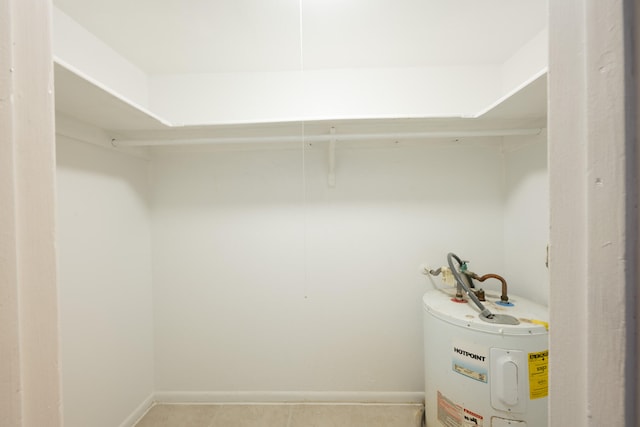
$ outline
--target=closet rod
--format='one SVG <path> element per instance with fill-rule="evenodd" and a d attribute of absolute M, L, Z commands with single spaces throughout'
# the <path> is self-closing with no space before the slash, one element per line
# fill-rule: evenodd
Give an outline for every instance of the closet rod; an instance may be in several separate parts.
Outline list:
<path fill-rule="evenodd" d="M 210 144 L 255 143 L 269 143 L 298 142 L 303 139 L 307 142 L 344 141 L 404 140 L 439 138 L 487 137 L 539 135 L 545 128 L 531 128 L 529 129 L 503 129 L 456 131 L 434 131 L 412 132 L 380 133 L 345 134 L 298 135 L 234 137 L 217 137 L 186 139 L 113 139 L 113 145 L 119 147 L 146 146 L 197 145 Z"/>

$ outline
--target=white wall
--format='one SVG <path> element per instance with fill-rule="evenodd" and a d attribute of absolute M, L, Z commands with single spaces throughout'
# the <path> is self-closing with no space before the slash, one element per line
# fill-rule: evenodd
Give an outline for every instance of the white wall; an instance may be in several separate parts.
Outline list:
<path fill-rule="evenodd" d="M 15 427 L 62 427 L 59 347 L 57 258 L 55 236 L 55 181 L 54 118 L 52 54 L 50 41 L 51 3 L 31 0 L 0 0 L 0 7 L 0 128 L 0 425 Z"/>
<path fill-rule="evenodd" d="M 112 427 L 120 425 L 149 398 L 153 390 L 153 356 L 148 188 L 148 163 L 138 158 L 58 136 L 57 147 L 58 239 L 63 400 L 66 427 Z"/>
<path fill-rule="evenodd" d="M 546 257 L 546 249 L 549 239 L 549 185 L 547 165 L 547 155 L 546 135 L 526 137 L 505 137 L 505 182 L 504 227 L 504 277 L 508 280 L 510 292 L 530 299 L 544 305 L 548 305 L 549 289 L 548 269 L 545 265 Z"/>
<path fill-rule="evenodd" d="M 504 63 L 453 62 L 419 66 L 403 66 L 303 69 L 288 68 L 278 71 L 155 74 L 149 75 L 60 10 L 53 7 L 54 26 L 53 45 L 56 62 L 118 97 L 175 125 L 225 124 L 306 120 L 413 117 L 475 117 L 543 73 L 547 66 L 548 32 L 543 30 L 513 53 Z"/>
<path fill-rule="evenodd" d="M 233 123 L 334 119 L 405 117 L 427 117 L 472 116 L 490 105 L 501 96 L 501 68 L 497 66 L 457 66 L 372 69 L 341 69 L 276 72 L 150 75 L 150 109 L 160 116 L 178 124 Z"/>
<path fill-rule="evenodd" d="M 545 29 L 525 44 L 506 61 L 502 65 L 501 70 L 502 96 L 512 93 L 520 88 L 523 84 L 528 82 L 534 77 L 541 75 L 548 68 L 548 29 Z"/>
<path fill-rule="evenodd" d="M 511 292 L 546 304 L 547 286 L 544 253 L 548 234 L 545 136 L 395 143 L 338 143 L 336 188 L 327 187 L 327 144 L 307 145 L 303 155 L 300 145 L 203 147 L 189 149 L 157 148 L 151 163 L 153 185 L 147 182 L 148 161 L 61 137 L 58 142 L 59 227 L 63 385 L 67 426 L 119 425 L 155 391 L 159 400 L 191 401 L 308 399 L 381 400 L 419 399 L 422 388 L 422 294 L 433 285 L 417 269 L 423 261 L 435 267 L 445 264 L 446 252 L 453 251 L 470 262 L 476 273 L 498 272 L 509 280 Z"/>
<path fill-rule="evenodd" d="M 560 325 L 550 334 L 550 373 L 549 406 L 550 426 L 583 425 L 638 426 L 638 420 L 638 240 L 638 151 L 637 102 L 638 76 L 634 69 L 638 59 L 638 12 L 633 1 L 608 1 L 587 2 L 572 0 L 563 2 L 550 2 L 549 144 L 551 249 L 551 292 L 550 317 L 552 325 Z"/>
<path fill-rule="evenodd" d="M 52 37 L 54 57 L 56 62 L 78 73 L 85 78 L 129 101 L 145 109 L 148 107 L 149 99 L 147 76 L 145 73 L 56 7 L 53 7 L 53 32 Z"/>
<path fill-rule="evenodd" d="M 372 393 L 389 397 L 396 391 L 419 397 L 423 388 L 421 295 L 431 286 L 417 270 L 422 261 L 441 266 L 450 250 L 488 271 L 501 271 L 503 264 L 503 166 L 498 145 L 475 140 L 468 144 L 427 142 L 403 145 L 381 144 L 368 148 L 340 145 L 337 150 L 336 188 L 327 188 L 326 146 L 305 149 L 303 169 L 301 149 L 263 150 L 158 151 L 153 161 L 153 255 L 156 388 L 166 400 L 227 399 L 245 392 L 257 399 L 268 399 L 278 392 L 294 391 L 299 400 L 309 391 L 327 392 L 330 397 L 343 392 L 355 392 L 350 398 L 366 399 Z"/>

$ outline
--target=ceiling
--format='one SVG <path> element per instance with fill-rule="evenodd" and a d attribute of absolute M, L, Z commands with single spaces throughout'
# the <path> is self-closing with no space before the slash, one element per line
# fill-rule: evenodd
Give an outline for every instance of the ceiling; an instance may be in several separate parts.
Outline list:
<path fill-rule="evenodd" d="M 127 59 L 149 74 L 181 73 L 263 72 L 306 69 L 411 67 L 435 65 L 459 65 L 500 64 L 546 27 L 548 3 L 544 0 L 54 0 L 55 5 Z"/>

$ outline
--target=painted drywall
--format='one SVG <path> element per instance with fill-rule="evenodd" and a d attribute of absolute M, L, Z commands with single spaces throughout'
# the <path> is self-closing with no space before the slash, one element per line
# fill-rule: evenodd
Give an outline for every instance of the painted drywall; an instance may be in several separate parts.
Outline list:
<path fill-rule="evenodd" d="M 163 149 L 156 152 L 152 163 L 154 188 L 152 199 L 156 390 L 167 400 L 222 400 L 237 393 L 247 393 L 255 399 L 268 400 L 279 392 L 303 398 L 310 392 L 325 392 L 330 396 L 351 392 L 349 399 L 365 399 L 372 394 L 385 400 L 398 391 L 419 396 L 423 389 L 422 315 L 421 296 L 433 286 L 419 271 L 419 264 L 444 265 L 447 251 L 453 251 L 490 271 L 501 271 L 503 264 L 503 170 L 499 144 L 485 145 L 477 139 L 471 143 L 422 141 L 415 144 L 379 144 L 369 147 L 338 145 L 335 188 L 328 188 L 326 144 L 289 149 L 182 151 Z"/>
<path fill-rule="evenodd" d="M 0 110 L 0 414 L 0 425 L 15 427 L 45 426 L 62 427 L 60 383 L 58 305 L 58 288 L 55 237 L 55 183 L 54 121 L 52 53 L 50 41 L 51 23 L 51 5 L 47 2 L 16 0 L 2 0 L 0 4 Z"/>
<path fill-rule="evenodd" d="M 544 72 L 547 58 L 547 31 L 543 30 L 517 50 L 504 62 L 471 60 L 467 62 L 411 64 L 394 66 L 338 68 L 334 67 L 305 67 L 303 61 L 285 69 L 202 73 L 148 74 L 54 6 L 54 57 L 57 62 L 119 98 L 176 126 L 187 125 L 334 119 L 416 117 L 473 117 L 483 112 L 524 84 Z"/>
<path fill-rule="evenodd" d="M 579 425 L 634 426 L 638 424 L 638 301 L 637 296 L 638 200 L 637 100 L 634 95 L 638 82 L 637 74 L 633 68 L 638 53 L 636 1 L 550 2 L 550 47 L 549 158 L 551 186 L 551 322 L 560 327 L 550 335 L 550 372 L 555 375 L 550 382 L 550 426 Z"/>
<path fill-rule="evenodd" d="M 118 427 L 149 398 L 153 390 L 152 296 L 150 262 L 150 238 L 147 161 L 135 157 L 59 136 L 57 141 L 58 247 L 59 260 L 62 384 L 65 427 Z"/>
<path fill-rule="evenodd" d="M 473 117 L 545 72 L 547 66 L 548 34 L 546 28 L 526 43 L 501 65 L 431 66 L 404 68 L 363 68 L 268 72 L 153 75 L 149 77 L 150 92 L 150 108 L 158 114 L 180 124 L 233 123 L 277 121 L 397 117 L 431 117 L 462 116 Z"/>
<path fill-rule="evenodd" d="M 544 29 L 525 44 L 506 61 L 501 66 L 501 86 L 502 95 L 506 95 L 520 88 L 526 82 L 530 81 L 533 76 L 538 76 L 548 68 L 548 30 Z"/>
<path fill-rule="evenodd" d="M 471 0 L 444 1 L 386 0 L 353 2 L 302 0 L 267 2 L 260 0 L 174 1 L 152 2 L 144 1 L 54 0 L 54 4 L 116 50 L 150 74 L 172 74 L 277 71 L 297 69 L 302 61 L 307 69 L 377 68 L 434 65 L 458 65 L 501 62 L 546 26 L 547 12 L 546 0 L 486 0 L 482 2 Z"/>
<path fill-rule="evenodd" d="M 98 83 L 102 87 L 143 108 L 147 108 L 149 103 L 147 75 L 140 69 L 91 33 L 63 12 L 57 8 L 53 6 L 53 49 L 55 61 L 70 69 L 75 71 L 90 81 Z"/>
<path fill-rule="evenodd" d="M 505 172 L 504 233 L 504 277 L 508 279 L 510 291 L 544 305 L 549 305 L 549 278 L 546 264 L 546 250 L 549 238 L 549 182 L 548 178 L 546 134 L 536 136 L 524 137 L 506 137 L 504 142 Z"/>
<path fill-rule="evenodd" d="M 274 72 L 161 75 L 150 76 L 150 109 L 160 116 L 169 118 L 172 122 L 182 124 L 231 123 L 305 120 L 399 117 L 423 117 L 472 116 L 501 97 L 500 66 L 460 66 L 456 67 L 429 67 L 370 69 L 344 69 Z"/>

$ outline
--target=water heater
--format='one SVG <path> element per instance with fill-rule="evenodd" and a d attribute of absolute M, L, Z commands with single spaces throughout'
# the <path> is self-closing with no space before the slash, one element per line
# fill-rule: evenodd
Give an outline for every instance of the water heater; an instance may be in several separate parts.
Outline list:
<path fill-rule="evenodd" d="M 483 306 L 492 313 L 491 317 L 503 315 L 516 321 L 505 323 L 493 323 L 482 318 L 477 307 L 469 300 L 457 298 L 455 289 L 444 289 L 431 290 L 423 296 L 424 314 L 425 405 L 426 426 L 467 427 L 471 426 L 492 427 L 547 427 L 548 363 L 548 316 L 546 308 L 520 297 L 510 295 L 508 304 L 501 301 L 499 294 L 487 292 Z"/>

